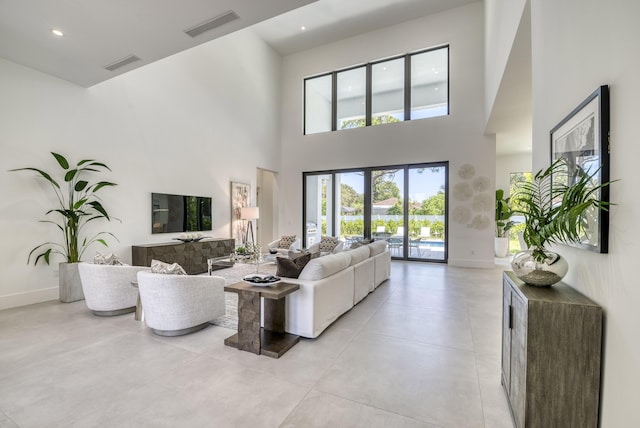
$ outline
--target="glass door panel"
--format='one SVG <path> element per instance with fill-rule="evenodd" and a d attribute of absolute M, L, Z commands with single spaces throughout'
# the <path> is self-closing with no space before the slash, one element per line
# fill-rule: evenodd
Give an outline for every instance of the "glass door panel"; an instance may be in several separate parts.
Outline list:
<path fill-rule="evenodd" d="M 333 231 L 333 209 L 332 204 L 333 199 L 332 194 L 333 190 L 332 177 L 331 173 L 321 175 L 306 175 L 305 191 L 306 195 L 305 206 L 305 235 L 303 238 L 303 246 L 307 248 L 317 242 L 319 242 L 322 235 L 327 235 L 327 230 Z"/>
<path fill-rule="evenodd" d="M 351 244 L 364 238 L 364 171 L 353 171 L 355 172 L 335 173 L 336 189 L 336 231 L 335 235 L 345 242 L 345 248 L 349 248 Z"/>
<path fill-rule="evenodd" d="M 408 172 L 409 208 L 408 230 L 409 248 L 408 258 L 415 259 L 428 259 L 442 261 L 446 260 L 445 224 L 446 194 L 446 165 L 418 167 L 411 167 Z"/>
<path fill-rule="evenodd" d="M 388 241 L 392 257 L 404 258 L 406 230 L 405 223 L 404 194 L 405 184 L 403 168 L 390 168 L 371 171 L 371 189 L 372 194 L 371 213 L 371 234 L 373 239 L 384 239 Z"/>

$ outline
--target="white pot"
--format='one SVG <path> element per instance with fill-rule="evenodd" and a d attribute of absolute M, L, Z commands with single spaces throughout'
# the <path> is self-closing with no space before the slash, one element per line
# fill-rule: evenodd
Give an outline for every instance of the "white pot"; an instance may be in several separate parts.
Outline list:
<path fill-rule="evenodd" d="M 504 258 L 505 256 L 506 258 L 509 253 L 509 238 L 507 237 L 495 237 L 494 245 L 494 249 L 496 257 Z"/>
<path fill-rule="evenodd" d="M 78 263 L 71 263 L 63 262 L 59 264 L 59 297 L 61 302 L 69 303 L 75 301 L 84 300 L 85 297 L 83 291 L 78 269 Z"/>

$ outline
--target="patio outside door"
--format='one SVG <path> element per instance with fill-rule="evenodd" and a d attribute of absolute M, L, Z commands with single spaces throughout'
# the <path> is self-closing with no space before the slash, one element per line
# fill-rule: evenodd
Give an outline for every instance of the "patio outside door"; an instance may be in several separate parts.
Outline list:
<path fill-rule="evenodd" d="M 345 248 L 364 238 L 387 240 L 392 257 L 396 259 L 447 262 L 446 226 L 448 162 L 434 163 L 363 168 L 355 170 L 340 170 L 304 173 L 304 217 L 305 223 L 303 245 L 307 247 L 320 240 L 320 236 L 336 236 L 345 242 Z"/>
<path fill-rule="evenodd" d="M 388 241 L 392 257 L 405 258 L 404 250 L 406 246 L 405 209 L 404 197 L 405 189 L 405 168 L 394 167 L 383 169 L 371 170 L 371 237 L 377 240 L 384 239 Z"/>
<path fill-rule="evenodd" d="M 372 195 L 370 212 L 371 236 L 375 239 L 384 239 L 388 241 L 392 257 L 397 259 L 414 260 L 446 261 L 446 207 L 447 163 L 378 168 L 371 171 L 371 191 Z"/>

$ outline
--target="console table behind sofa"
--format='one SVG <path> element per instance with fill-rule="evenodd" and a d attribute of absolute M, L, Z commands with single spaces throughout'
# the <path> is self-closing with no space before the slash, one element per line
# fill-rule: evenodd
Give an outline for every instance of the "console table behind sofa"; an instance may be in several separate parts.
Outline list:
<path fill-rule="evenodd" d="M 177 263 L 181 265 L 189 275 L 194 274 L 204 273 L 208 271 L 207 260 L 211 258 L 229 256 L 235 247 L 235 239 L 209 239 L 197 242 L 177 242 L 149 244 L 132 246 L 132 264 L 136 266 L 150 266 L 152 258 L 158 260 L 168 263 Z"/>

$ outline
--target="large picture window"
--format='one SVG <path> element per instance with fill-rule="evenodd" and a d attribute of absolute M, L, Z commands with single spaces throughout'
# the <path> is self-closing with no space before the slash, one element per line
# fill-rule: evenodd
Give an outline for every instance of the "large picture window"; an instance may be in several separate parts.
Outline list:
<path fill-rule="evenodd" d="M 408 54 L 311 77 L 304 79 L 304 135 L 412 120 L 449 115 L 449 47 L 445 46 Z"/>

